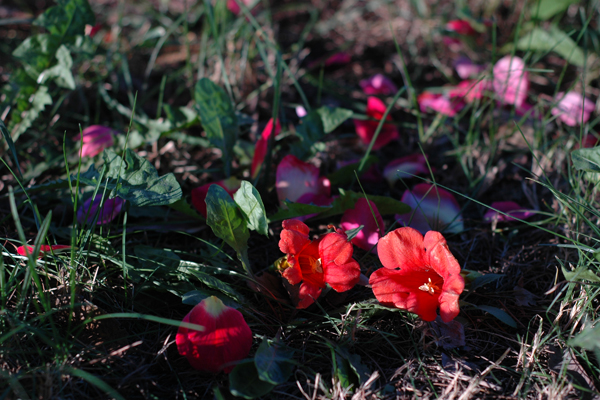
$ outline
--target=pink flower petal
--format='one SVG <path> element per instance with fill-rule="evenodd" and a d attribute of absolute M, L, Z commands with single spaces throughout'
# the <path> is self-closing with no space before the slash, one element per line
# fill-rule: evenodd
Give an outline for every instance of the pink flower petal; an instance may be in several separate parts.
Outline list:
<path fill-rule="evenodd" d="M 478 33 L 471 25 L 467 20 L 451 20 L 446 24 L 446 28 L 448 31 L 455 32 L 460 35 L 471 35 L 469 36 L 475 35 Z"/>
<path fill-rule="evenodd" d="M 421 152 L 391 161 L 385 168 L 383 173 L 385 178 L 392 187 L 398 179 L 408 179 L 413 177 L 413 175 L 428 174 L 429 172 L 425 157 Z"/>
<path fill-rule="evenodd" d="M 342 216 L 341 223 L 342 228 L 346 231 L 357 228 L 363 224 L 363 229 L 353 238 L 351 242 L 358 247 L 367 251 L 371 250 L 377 243 L 381 235 L 385 228 L 383 219 L 380 214 L 374 202 L 370 201 L 365 198 L 360 198 L 356 203 L 354 209 L 347 210 Z M 375 218 L 373 217 L 374 212 Z"/>
<path fill-rule="evenodd" d="M 464 101 L 467 103 L 472 103 L 479 99 L 483 98 L 492 88 L 491 81 L 484 79 L 477 81 L 473 80 L 469 80 L 461 81 L 458 85 L 454 87 L 448 92 L 448 96 L 453 99 L 456 98 Z"/>
<path fill-rule="evenodd" d="M 478 75 L 485 70 L 485 66 L 478 65 L 473 63 L 468 57 L 460 56 L 454 63 L 454 67 L 458 75 L 462 79 L 468 79 L 474 77 Z"/>
<path fill-rule="evenodd" d="M 572 126 L 577 126 L 588 121 L 590 117 L 590 115 L 595 109 L 594 103 L 589 99 L 576 92 L 571 91 L 567 93 L 561 92 L 557 94 L 556 99 L 557 103 L 555 107 L 552 108 L 551 112 L 567 125 Z"/>
<path fill-rule="evenodd" d="M 490 209 L 485 213 L 484 218 L 485 221 L 490 222 L 497 219 L 498 222 L 508 222 L 513 221 L 517 218 L 523 220 L 529 218 L 534 215 L 534 212 L 526 210 L 521 206 L 517 203 L 512 201 L 503 201 L 499 202 L 493 202 L 490 207 L 497 210 L 509 215 L 500 214 L 499 212 Z"/>
<path fill-rule="evenodd" d="M 493 88 L 503 104 L 513 104 L 518 108 L 525 101 L 529 87 L 528 73 L 524 61 L 519 57 L 507 55 L 498 61 L 495 65 L 493 69 L 494 76 L 493 81 Z"/>
<path fill-rule="evenodd" d="M 309 193 L 320 195 L 330 196 L 330 181 L 323 177 L 319 178 L 319 168 L 309 163 L 303 162 L 293 155 L 288 155 L 282 159 L 277 168 L 276 175 L 276 187 L 279 200 L 282 206 L 286 199 L 293 202 L 297 201 L 304 194 Z"/>
<path fill-rule="evenodd" d="M 82 141 L 81 157 L 93 157 L 102 152 L 105 148 L 113 146 L 114 142 L 114 131 L 109 127 L 98 125 L 93 125 L 84 129 L 81 134 L 74 137 L 72 141 L 78 142 Z"/>
<path fill-rule="evenodd" d="M 436 94 L 426 91 L 419 95 L 417 100 L 419 104 L 421 112 L 427 112 L 431 110 L 450 117 L 455 116 L 465 105 L 460 101 L 456 101 L 446 97 L 441 94 Z"/>
<path fill-rule="evenodd" d="M 385 76 L 381 74 L 377 74 L 369 78 L 360 81 L 360 85 L 366 95 L 391 95 L 395 94 L 398 90 L 397 86 L 389 79 Z"/>
<path fill-rule="evenodd" d="M 451 193 L 444 189 L 436 187 L 428 183 L 416 184 L 412 191 L 406 190 L 400 200 L 414 209 L 411 213 L 400 215 L 395 215 L 397 220 L 407 226 L 414 228 L 423 234 L 430 230 L 445 230 L 448 232 L 457 233 L 464 230 L 463 222 L 460 213 L 461 209 L 459 204 Z"/>
<path fill-rule="evenodd" d="M 355 128 L 357 133 L 364 143 L 368 145 L 372 141 L 379 123 L 387 108 L 384 102 L 378 98 L 374 97 L 369 97 L 368 99 L 366 113 L 368 117 L 375 119 L 375 121 L 371 120 L 360 120 L 354 119 Z M 399 133 L 395 125 L 389 124 L 384 124 L 373 146 L 373 150 L 377 150 L 399 137 Z M 393 119 L 388 115 L 385 121 L 390 121 Z"/>

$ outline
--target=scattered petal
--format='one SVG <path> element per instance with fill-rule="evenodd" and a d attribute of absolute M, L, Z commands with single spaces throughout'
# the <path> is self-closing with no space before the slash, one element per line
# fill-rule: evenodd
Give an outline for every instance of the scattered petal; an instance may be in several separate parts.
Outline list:
<path fill-rule="evenodd" d="M 329 180 L 323 177 L 319 177 L 319 169 L 312 164 L 301 161 L 293 155 L 288 155 L 282 159 L 277 168 L 276 175 L 276 187 L 279 200 L 282 206 L 286 199 L 290 201 L 295 202 L 304 195 L 308 193 L 330 197 L 331 190 Z"/>
<path fill-rule="evenodd" d="M 478 33 L 467 20 L 450 20 L 446 25 L 446 29 L 449 31 L 454 32 L 460 35 L 465 35 L 470 36 L 475 35 Z"/>
<path fill-rule="evenodd" d="M 377 243 L 381 235 L 385 228 L 383 219 L 380 214 L 375 203 L 365 198 L 360 198 L 356 203 L 354 209 L 350 209 L 345 212 L 342 217 L 341 222 L 342 229 L 346 231 L 357 228 L 363 224 L 363 229 L 350 241 L 356 246 L 367 251 L 371 250 Z"/>
<path fill-rule="evenodd" d="M 499 202 L 493 202 L 490 209 L 485 213 L 484 218 L 485 222 L 490 222 L 496 220 L 499 222 L 508 222 L 513 221 L 517 218 L 522 220 L 529 218 L 534 215 L 534 211 L 526 210 L 521 206 L 515 202 L 511 201 L 501 201 Z M 499 211 L 509 215 L 505 215 L 493 210 L 494 209 L 499 210 Z"/>
<path fill-rule="evenodd" d="M 114 130 L 108 127 L 99 125 L 93 125 L 86 128 L 78 135 L 73 138 L 73 142 L 82 142 L 81 157 L 94 157 L 104 150 L 105 148 L 113 146 L 114 142 Z"/>
<path fill-rule="evenodd" d="M 429 173 L 425 156 L 421 152 L 391 161 L 385 168 L 383 173 L 385 178 L 391 186 L 394 186 L 395 182 L 400 179 L 408 179 L 414 177 L 414 175 L 427 174 Z"/>
<path fill-rule="evenodd" d="M 459 77 L 464 80 L 475 77 L 485 70 L 485 66 L 478 65 L 473 63 L 468 57 L 460 56 L 454 63 L 454 67 Z"/>
<path fill-rule="evenodd" d="M 427 183 L 416 184 L 412 191 L 406 190 L 403 195 L 401 201 L 413 208 L 411 213 L 400 215 L 395 215 L 397 220 L 407 226 L 414 228 L 423 234 L 431 229 L 442 230 L 454 233 L 460 232 L 464 230 L 463 220 L 460 213 L 461 209 L 454 196 L 446 190 Z"/>
<path fill-rule="evenodd" d="M 494 77 L 493 78 L 493 88 L 503 104 L 513 104 L 518 108 L 525 101 L 529 87 L 528 73 L 524 62 L 521 58 L 508 55 L 498 61 L 493 68 Z"/>
<path fill-rule="evenodd" d="M 186 357 L 194 369 L 215 373 L 222 371 L 228 373 L 233 369 L 236 362 L 247 357 L 252 345 L 252 333 L 240 312 L 223 304 L 223 302 L 214 295 L 203 300 L 197 305 L 184 317 L 183 322 L 202 326 L 204 330 L 195 330 L 180 326 L 176 338 L 176 342 L 179 354 Z"/>
<path fill-rule="evenodd" d="M 441 94 L 436 94 L 426 91 L 417 97 L 417 99 L 421 112 L 427 112 L 431 110 L 444 115 L 451 117 L 455 116 L 465 105 L 460 101 L 454 100 Z"/>
<path fill-rule="evenodd" d="M 369 97 L 367 103 L 366 115 L 374 120 L 360 120 L 354 119 L 355 128 L 357 133 L 364 143 L 368 145 L 372 141 L 380 121 L 382 119 L 387 107 L 383 101 L 376 97 Z M 391 124 L 384 124 L 373 146 L 373 150 L 377 150 L 394 140 L 399 138 L 397 127 Z M 388 115 L 385 121 L 390 121 L 393 119 Z"/>
<path fill-rule="evenodd" d="M 366 95 L 391 95 L 395 94 L 398 90 L 397 86 L 388 78 L 381 74 L 377 74 L 369 78 L 360 81 L 360 85 Z"/>
<path fill-rule="evenodd" d="M 556 106 L 552 108 L 551 112 L 567 125 L 572 126 L 577 126 L 588 121 L 595 108 L 594 103 L 589 99 L 576 92 L 571 91 L 566 93 L 562 92 L 558 93 L 556 97 Z"/>
<path fill-rule="evenodd" d="M 278 120 L 276 122 L 274 135 L 273 132 L 273 119 L 271 118 L 267 123 L 261 135 L 256 144 L 252 161 L 251 168 L 251 175 L 252 179 L 256 179 L 260 171 L 262 165 L 264 161 L 268 148 L 268 141 L 272 135 L 277 136 L 281 130 L 281 126 Z"/>
<path fill-rule="evenodd" d="M 102 200 L 102 195 L 97 195 L 92 202 L 92 197 L 86 200 L 77 212 L 77 219 L 80 224 L 87 223 L 92 223 L 98 213 L 99 213 L 96 225 L 102 225 L 111 222 L 121 211 L 126 201 L 118 197 L 104 200 L 104 204 L 100 207 Z"/>

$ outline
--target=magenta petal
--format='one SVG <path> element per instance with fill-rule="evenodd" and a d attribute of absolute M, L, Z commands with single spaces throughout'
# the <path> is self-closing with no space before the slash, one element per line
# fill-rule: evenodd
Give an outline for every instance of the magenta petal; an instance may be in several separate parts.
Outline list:
<path fill-rule="evenodd" d="M 468 79 L 476 76 L 482 72 L 486 67 L 475 64 L 467 57 L 462 56 L 457 59 L 454 63 L 455 69 L 458 75 L 462 79 Z"/>
<path fill-rule="evenodd" d="M 534 215 L 534 212 L 526 210 L 521 206 L 517 203 L 512 201 L 503 201 L 499 202 L 493 202 L 490 207 L 508 215 L 505 215 L 491 209 L 490 209 L 485 213 L 484 218 L 485 222 L 490 222 L 496 219 L 500 222 L 505 222 L 514 221 L 514 218 L 522 219 L 526 219 Z"/>
<path fill-rule="evenodd" d="M 99 214 L 96 224 L 101 225 L 111 222 L 121 211 L 126 201 L 118 197 L 110 199 L 106 199 L 101 209 L 98 211 L 103 196 L 98 195 L 92 200 L 91 196 L 88 200 L 87 199 L 77 212 L 77 219 L 80 224 L 93 222 L 96 215 L 99 211 Z"/>
<path fill-rule="evenodd" d="M 385 76 L 381 74 L 377 74 L 369 78 L 360 81 L 360 85 L 366 95 L 392 95 L 396 93 L 398 89 L 394 83 L 389 79 Z"/>
<path fill-rule="evenodd" d="M 429 172 L 424 154 L 419 153 L 396 159 L 390 162 L 385 168 L 383 173 L 385 178 L 392 187 L 397 180 L 411 178 L 415 175 L 426 174 Z"/>
<path fill-rule="evenodd" d="M 93 125 L 84 129 L 81 134 L 77 135 L 72 139 L 76 142 L 82 142 L 81 157 L 94 157 L 108 147 L 112 146 L 114 143 L 114 131 L 109 127 L 98 125 Z"/>
<path fill-rule="evenodd" d="M 311 193 L 317 195 L 321 194 L 326 196 L 330 196 L 330 186 L 329 181 L 325 178 L 320 178 L 318 167 L 300 160 L 296 157 L 292 155 L 288 155 L 282 159 L 277 168 L 276 175 L 276 187 L 279 200 L 282 206 L 286 199 L 293 202 L 297 201 L 301 196 L 307 193 Z"/>
<path fill-rule="evenodd" d="M 513 104 L 518 108 L 525 101 L 529 87 L 528 73 L 525 64 L 521 58 L 508 55 L 498 61 L 493 68 L 494 77 L 493 82 L 493 86 L 496 93 L 499 97 L 502 103 L 507 104 Z"/>
<path fill-rule="evenodd" d="M 576 92 L 571 91 L 566 94 L 562 92 L 558 93 L 556 97 L 557 102 L 556 106 L 552 108 L 551 112 L 567 125 L 572 126 L 577 126 L 588 121 L 592 112 L 594 111 L 595 107 L 593 102 L 589 99 Z"/>
<path fill-rule="evenodd" d="M 374 247 L 378 242 L 384 229 L 384 222 L 374 202 L 370 201 L 365 198 L 360 198 L 356 203 L 354 209 L 347 210 L 342 217 L 341 222 L 341 226 L 345 231 L 357 228 L 361 225 L 365 227 L 352 239 L 352 243 L 358 247 L 368 251 Z"/>
<path fill-rule="evenodd" d="M 427 183 L 422 183 L 415 186 L 412 191 L 405 191 L 402 197 L 402 201 L 413 209 L 413 212 L 401 215 L 396 215 L 396 219 L 400 222 L 417 230 L 423 234 L 430 230 L 443 231 L 457 233 L 464 230 L 464 225 L 460 213 L 461 209 L 459 204 L 451 193 L 444 189 L 435 187 L 434 185 Z"/>

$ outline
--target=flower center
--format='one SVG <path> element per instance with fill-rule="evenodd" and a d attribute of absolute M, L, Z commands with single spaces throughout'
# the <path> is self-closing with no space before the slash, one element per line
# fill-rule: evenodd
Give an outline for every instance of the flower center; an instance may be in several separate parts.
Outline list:
<path fill-rule="evenodd" d="M 440 291 L 440 290 L 439 286 L 438 286 L 431 281 L 431 278 L 428 278 L 428 282 L 426 282 L 418 288 L 419 290 L 427 292 L 431 295 L 434 295 L 435 293 Z"/>
<path fill-rule="evenodd" d="M 302 266 L 304 267 L 308 266 L 309 268 L 310 273 L 323 273 L 322 264 L 321 259 L 319 258 L 317 259 L 311 256 L 305 255 L 298 257 L 298 259 Z M 303 267 L 303 271 L 304 273 L 304 269 Z"/>

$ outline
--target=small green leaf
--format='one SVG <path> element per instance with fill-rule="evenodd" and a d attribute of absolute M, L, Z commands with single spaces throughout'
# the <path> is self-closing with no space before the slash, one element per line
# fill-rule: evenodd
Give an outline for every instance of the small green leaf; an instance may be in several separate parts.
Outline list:
<path fill-rule="evenodd" d="M 259 378 L 258 372 L 254 362 L 243 362 L 245 363 L 240 363 L 233 369 L 229 375 L 229 384 L 230 392 L 235 396 L 242 397 L 246 399 L 253 399 L 267 394 L 276 386 L 264 381 Z"/>
<path fill-rule="evenodd" d="M 211 144 L 222 151 L 226 172 L 228 176 L 233 156 L 233 148 L 237 139 L 238 133 L 238 127 L 237 118 L 230 99 L 225 91 L 207 78 L 202 78 L 196 83 L 194 95 L 197 110 L 203 127 Z"/>
<path fill-rule="evenodd" d="M 351 241 L 364 227 L 364 225 L 360 225 L 359 227 L 349 230 L 345 231 L 345 233 L 347 236 L 348 241 Z"/>
<path fill-rule="evenodd" d="M 290 152 L 302 160 L 306 160 L 312 157 L 320 148 L 318 143 L 322 140 L 325 133 L 323 129 L 323 124 L 319 113 L 315 111 L 311 111 L 302 119 L 300 124 L 296 126 L 296 133 L 302 141 L 295 143 Z"/>
<path fill-rule="evenodd" d="M 45 86 L 40 86 L 33 96 L 29 98 L 31 107 L 26 111 L 24 113 L 20 122 L 13 128 L 12 135 L 13 141 L 17 142 L 21 134 L 31 127 L 39 115 L 45 108 L 48 105 L 52 104 L 52 99 L 48 92 L 48 88 Z"/>
<path fill-rule="evenodd" d="M 345 358 L 340 355 L 336 351 L 335 356 L 335 363 L 334 374 L 340 384 L 342 388 L 347 388 L 351 386 L 356 387 L 358 383 L 357 377 L 350 365 L 349 361 Z"/>
<path fill-rule="evenodd" d="M 194 276 L 201 282 L 210 288 L 217 290 L 230 297 L 238 302 L 243 303 L 245 298 L 228 284 L 213 276 L 203 272 L 193 269 L 189 269 L 187 273 Z"/>
<path fill-rule="evenodd" d="M 330 210 L 332 206 L 319 206 L 312 204 L 296 203 L 285 200 L 285 204 L 288 209 L 280 209 L 273 215 L 269 219 L 270 222 L 278 221 L 316 213 L 316 214 Z"/>
<path fill-rule="evenodd" d="M 25 39 L 12 53 L 14 57 L 18 59 L 24 64 L 26 73 L 33 79 L 37 81 L 41 72 L 50 67 L 56 53 L 61 44 L 60 37 L 44 34 L 39 34 Z"/>
<path fill-rule="evenodd" d="M 504 311 L 496 307 L 484 305 L 479 305 L 475 307 L 492 315 L 502 322 L 514 328 L 518 327 L 515 320 L 511 317 Z"/>
<path fill-rule="evenodd" d="M 474 291 L 476 289 L 483 286 L 493 282 L 502 278 L 506 275 L 502 274 L 495 274 L 491 273 L 489 274 L 485 274 L 478 277 L 473 280 L 470 286 L 470 290 Z"/>
<path fill-rule="evenodd" d="M 567 345 L 572 346 L 580 347 L 584 349 L 594 351 L 597 357 L 600 356 L 600 324 L 598 324 L 594 327 L 588 326 L 583 329 L 583 331 L 569 341 Z"/>
<path fill-rule="evenodd" d="M 234 194 L 234 200 L 245 215 L 247 219 L 247 225 L 248 229 L 256 231 L 261 234 L 268 237 L 268 225 L 265 208 L 259 193 L 250 182 L 242 181 L 240 189 Z"/>
<path fill-rule="evenodd" d="M 348 383 L 342 387 L 346 387 L 350 384 L 354 384 L 357 387 L 368 379 L 371 375 L 369 369 L 362 363 L 361 358 L 358 354 L 351 353 L 346 346 L 337 346 L 335 350 L 336 354 L 336 363 L 337 361 L 340 376 Z"/>
<path fill-rule="evenodd" d="M 533 17 L 540 20 L 547 20 L 560 13 L 564 11 L 572 4 L 579 2 L 581 0 L 541 0 L 537 1 L 534 1 L 530 8 L 530 12 Z"/>
<path fill-rule="evenodd" d="M 598 283 L 600 283 L 600 278 L 595 273 L 583 266 L 578 267 L 573 271 L 568 271 L 563 265 L 562 270 L 563 274 L 566 280 L 579 282 L 580 281 L 588 281 Z"/>
<path fill-rule="evenodd" d="M 74 40 L 74 36 L 85 34 L 85 25 L 95 25 L 95 16 L 87 0 L 57 0 L 57 5 L 48 9 L 35 20 L 33 24 L 46 28 L 52 34 L 67 39 Z"/>
<path fill-rule="evenodd" d="M 249 238 L 249 233 L 245 216 L 243 212 L 227 192 L 223 188 L 218 185 L 211 185 L 206 196 L 207 212 L 207 223 L 211 228 L 217 237 L 223 240 L 239 253 L 247 249 L 247 242 Z"/>
<path fill-rule="evenodd" d="M 324 106 L 316 110 L 320 116 L 322 121 L 324 133 L 330 133 L 343 123 L 348 119 L 352 117 L 353 113 L 351 110 L 346 109 L 338 107 L 334 108 Z"/>
<path fill-rule="evenodd" d="M 292 374 L 294 369 L 294 365 L 291 361 L 293 355 L 293 351 L 284 347 L 279 341 L 274 341 L 271 345 L 265 336 L 255 355 L 255 363 L 259 378 L 263 381 L 276 385 L 286 382 Z"/>
<path fill-rule="evenodd" d="M 592 148 L 581 148 L 573 151 L 571 154 L 573 165 L 577 170 L 583 170 L 587 172 L 592 172 L 596 173 L 600 172 L 600 147 L 596 147 Z"/>
<path fill-rule="evenodd" d="M 568 62 L 580 67 L 584 67 L 586 58 L 584 51 L 564 32 L 553 24 L 549 29 L 535 28 L 531 31 L 523 36 L 516 44 L 517 49 L 527 51 L 534 51 L 547 52 L 554 51 L 564 58 Z"/>
<path fill-rule="evenodd" d="M 56 57 L 58 64 L 51 68 L 47 69 L 41 73 L 38 79 L 38 83 L 42 84 L 52 79 L 58 86 L 68 89 L 73 90 L 75 89 L 75 82 L 71 70 L 73 63 L 69 50 L 63 45 L 61 45 L 56 52 Z"/>

